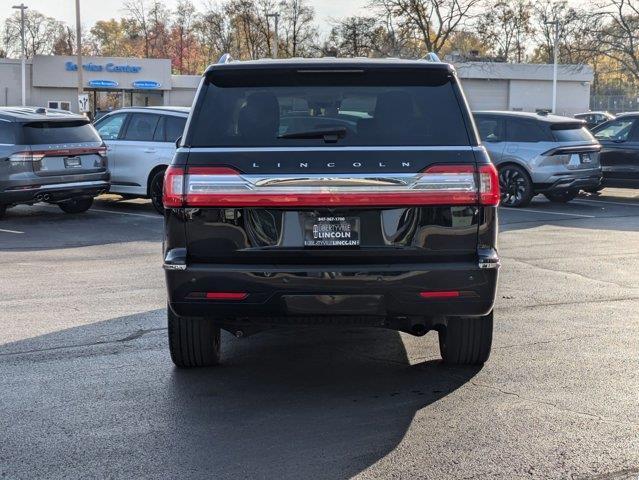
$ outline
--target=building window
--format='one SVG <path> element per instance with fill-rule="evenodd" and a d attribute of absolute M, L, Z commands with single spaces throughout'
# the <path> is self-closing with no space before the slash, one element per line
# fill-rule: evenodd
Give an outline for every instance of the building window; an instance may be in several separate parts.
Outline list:
<path fill-rule="evenodd" d="M 66 101 L 48 101 L 47 104 L 47 108 L 54 109 L 59 109 L 69 111 L 71 110 L 70 102 Z"/>

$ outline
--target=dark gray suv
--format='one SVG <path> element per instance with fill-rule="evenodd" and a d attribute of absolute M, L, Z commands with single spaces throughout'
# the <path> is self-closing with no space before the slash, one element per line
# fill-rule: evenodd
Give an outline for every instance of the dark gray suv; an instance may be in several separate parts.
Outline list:
<path fill-rule="evenodd" d="M 66 213 L 79 213 L 91 208 L 94 196 L 108 191 L 110 176 L 107 166 L 106 147 L 88 119 L 83 116 L 63 111 L 31 107 L 0 107 L 0 218 L 4 215 L 7 207 L 18 204 L 30 204 L 45 202 L 56 204 Z"/>

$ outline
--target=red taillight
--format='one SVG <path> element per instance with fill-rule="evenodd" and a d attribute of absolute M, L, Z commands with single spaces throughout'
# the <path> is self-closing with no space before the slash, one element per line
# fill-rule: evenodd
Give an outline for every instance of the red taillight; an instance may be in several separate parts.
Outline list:
<path fill-rule="evenodd" d="M 460 296 L 460 291 L 425 291 L 420 293 L 420 297 L 428 299 L 449 298 L 455 298 Z"/>
<path fill-rule="evenodd" d="M 170 167 L 166 172 L 164 186 L 164 205 L 169 208 L 182 206 L 197 207 L 261 207 L 382 206 L 475 205 L 497 205 L 499 198 L 498 181 L 496 171 L 492 165 L 483 165 L 477 169 L 472 165 L 442 165 L 433 166 L 420 173 L 382 174 L 325 174 L 267 175 L 243 174 L 229 167 Z"/>
<path fill-rule="evenodd" d="M 500 199 L 500 194 L 498 173 L 494 165 L 492 163 L 479 166 L 478 170 L 479 178 L 479 199 L 481 205 L 490 206 L 498 206 Z"/>
<path fill-rule="evenodd" d="M 177 208 L 184 205 L 184 169 L 181 167 L 169 166 L 165 172 L 163 187 L 163 203 L 165 208 Z"/>
<path fill-rule="evenodd" d="M 243 292 L 207 292 L 205 298 L 209 300 L 217 300 L 236 301 L 245 300 L 248 296 L 248 294 Z"/>

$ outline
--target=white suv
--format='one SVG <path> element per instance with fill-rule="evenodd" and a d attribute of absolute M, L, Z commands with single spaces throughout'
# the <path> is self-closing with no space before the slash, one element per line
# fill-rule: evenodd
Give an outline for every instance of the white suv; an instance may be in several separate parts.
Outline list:
<path fill-rule="evenodd" d="M 149 197 L 157 211 L 163 215 L 162 195 L 164 172 L 174 156 L 176 140 L 182 135 L 189 111 L 189 107 L 133 107 L 114 111 L 102 117 L 95 122 L 95 127 L 106 145 L 111 177 L 111 185 L 110 192 L 120 194 L 126 197 Z"/>

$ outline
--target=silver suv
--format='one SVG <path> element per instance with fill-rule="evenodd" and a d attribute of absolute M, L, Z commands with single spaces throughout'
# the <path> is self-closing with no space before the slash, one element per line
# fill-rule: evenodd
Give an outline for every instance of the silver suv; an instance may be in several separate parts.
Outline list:
<path fill-rule="evenodd" d="M 106 148 L 95 130 L 86 117 L 59 110 L 53 110 L 37 107 L 0 107 L 0 218 L 4 215 L 7 207 L 18 204 L 30 204 L 45 202 L 58 205 L 65 213 L 80 213 L 89 209 L 93 202 L 93 198 L 109 189 L 109 172 L 107 167 Z"/>
<path fill-rule="evenodd" d="M 102 117 L 95 122 L 95 127 L 107 146 L 111 175 L 111 187 L 110 192 L 120 194 L 126 197 L 141 197 L 150 198 L 157 211 L 163 215 L 162 193 L 164 173 L 173 158 L 176 140 L 182 135 L 189 111 L 189 107 L 140 107 L 117 110 Z"/>
<path fill-rule="evenodd" d="M 543 194 L 552 202 L 569 202 L 582 190 L 595 190 L 601 185 L 602 173 L 599 157 L 600 145 L 587 129 L 584 121 L 555 115 L 520 112 L 481 111 L 473 114 L 482 140 L 499 172 L 502 205 L 510 207 L 522 207 L 527 205 L 536 194 Z"/>

